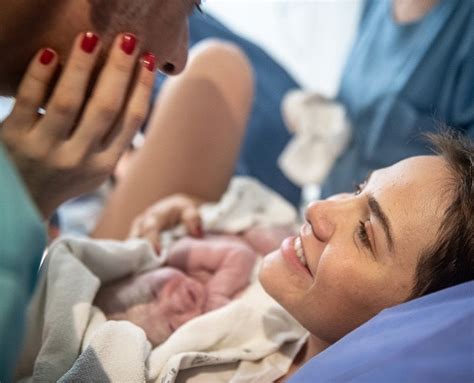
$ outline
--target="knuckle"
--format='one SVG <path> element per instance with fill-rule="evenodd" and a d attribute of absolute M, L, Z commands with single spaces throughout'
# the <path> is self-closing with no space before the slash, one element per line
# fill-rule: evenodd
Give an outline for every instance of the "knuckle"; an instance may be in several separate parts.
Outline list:
<path fill-rule="evenodd" d="M 124 62 L 123 60 L 119 60 L 115 61 L 115 59 L 111 64 L 114 70 L 114 71 L 118 72 L 118 74 L 123 76 L 127 76 L 131 74 L 133 68 L 133 64 L 131 63 Z"/>
<path fill-rule="evenodd" d="M 150 73 L 146 73 L 146 74 L 139 76 L 138 81 L 137 79 L 137 84 L 139 87 L 143 87 L 147 89 L 151 89 L 153 87 L 154 81 L 154 76 L 149 74 Z"/>
<path fill-rule="evenodd" d="M 79 168 L 81 167 L 82 162 L 82 158 L 75 154 L 71 154 L 67 156 L 64 155 L 59 157 L 57 161 L 57 168 L 63 171 L 67 172 L 74 171 Z"/>
<path fill-rule="evenodd" d="M 142 125 L 145 120 L 147 116 L 147 110 L 143 109 L 133 109 L 128 112 L 127 117 L 127 125 L 129 125 L 133 127 L 138 127 Z"/>
<path fill-rule="evenodd" d="M 54 101 L 51 107 L 54 113 L 60 116 L 68 116 L 72 115 L 76 113 L 77 107 L 75 103 L 71 100 L 65 99 Z"/>
<path fill-rule="evenodd" d="M 116 163 L 118 159 L 113 158 L 109 155 L 107 155 L 95 161 L 95 166 L 97 170 L 97 173 L 103 176 L 107 176 L 112 173 L 115 167 Z"/>
<path fill-rule="evenodd" d="M 88 152 L 87 148 L 82 146 L 73 145 L 73 143 L 68 143 L 61 147 L 61 150 L 58 150 L 55 160 L 57 163 L 57 167 L 65 171 L 78 171 L 82 172 L 86 174 L 94 174 L 94 163 L 91 161 L 89 161 Z"/>
<path fill-rule="evenodd" d="M 28 109 L 36 108 L 37 104 L 36 100 L 35 99 L 32 95 L 28 94 L 21 94 L 19 95 L 18 95 L 15 102 L 17 107 Z"/>
<path fill-rule="evenodd" d="M 117 102 L 109 101 L 108 102 L 104 101 L 97 101 L 94 108 L 95 108 L 101 119 L 110 121 L 115 119 L 120 111 L 120 106 Z"/>
<path fill-rule="evenodd" d="M 72 72 L 77 73 L 86 73 L 90 72 L 92 66 L 91 63 L 84 60 L 78 57 L 74 57 L 76 58 L 70 62 L 69 65 Z"/>

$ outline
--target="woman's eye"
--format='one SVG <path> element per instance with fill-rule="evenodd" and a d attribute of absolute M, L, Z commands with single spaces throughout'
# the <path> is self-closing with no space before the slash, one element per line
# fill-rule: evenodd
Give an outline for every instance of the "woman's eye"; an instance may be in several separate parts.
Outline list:
<path fill-rule="evenodd" d="M 354 195 L 358 195 L 362 192 L 363 188 L 365 185 L 362 183 L 358 184 L 356 184 L 354 188 Z"/>
<path fill-rule="evenodd" d="M 354 188 L 354 195 L 358 195 L 361 194 L 361 193 L 367 185 L 368 181 L 368 178 L 361 183 L 355 185 Z"/>
<path fill-rule="evenodd" d="M 359 224 L 357 232 L 358 236 L 360 240 L 364 245 L 366 247 L 370 250 L 372 250 L 371 245 L 365 224 L 363 221 L 359 221 Z"/>

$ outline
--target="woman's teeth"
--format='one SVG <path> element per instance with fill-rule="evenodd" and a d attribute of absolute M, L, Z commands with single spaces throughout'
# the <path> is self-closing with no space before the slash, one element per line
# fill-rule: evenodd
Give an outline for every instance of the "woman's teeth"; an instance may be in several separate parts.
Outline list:
<path fill-rule="evenodd" d="M 297 237 L 294 242 L 294 247 L 296 254 L 297 257 L 304 266 L 308 265 L 305 257 L 304 252 L 302 245 L 301 238 L 299 237 Z"/>

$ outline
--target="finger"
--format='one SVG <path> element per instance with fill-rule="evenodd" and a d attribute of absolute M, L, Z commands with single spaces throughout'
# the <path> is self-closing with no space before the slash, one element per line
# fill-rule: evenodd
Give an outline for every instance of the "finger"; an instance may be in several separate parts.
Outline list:
<path fill-rule="evenodd" d="M 105 67 L 103 68 L 98 81 L 93 92 L 93 95 L 86 107 L 84 115 L 77 130 L 73 136 L 73 140 L 82 147 L 100 148 L 102 142 L 107 135 L 110 129 L 117 121 L 123 107 L 125 98 L 129 88 L 130 81 L 134 71 L 137 55 L 137 41 L 135 36 L 131 34 L 121 34 L 115 40 Z"/>
<path fill-rule="evenodd" d="M 197 207 L 193 205 L 182 210 L 181 219 L 185 226 L 189 234 L 193 235 L 192 236 L 201 238 L 204 234 L 203 232 L 201 218 L 199 214 L 199 211 Z"/>
<path fill-rule="evenodd" d="M 154 248 L 157 254 L 158 252 L 158 255 L 161 251 L 161 248 L 160 233 L 156 231 L 149 231 L 142 237 L 148 240 Z"/>
<path fill-rule="evenodd" d="M 50 84 L 58 65 L 58 57 L 55 51 L 49 48 L 46 48 L 37 53 L 29 65 L 27 70 L 21 82 L 16 96 L 16 100 L 14 108 L 4 125 L 6 130 L 10 126 L 14 126 L 15 129 L 30 129 L 38 118 L 38 109 L 43 106 L 47 95 Z"/>
<path fill-rule="evenodd" d="M 155 76 L 155 56 L 150 53 L 145 53 L 141 59 L 141 67 L 136 82 L 120 125 L 117 125 L 117 129 L 114 129 L 107 138 L 105 145 L 110 148 L 110 153 L 115 156 L 119 156 L 130 143 L 138 129 L 142 126 L 146 119 L 150 108 L 150 102 Z"/>
<path fill-rule="evenodd" d="M 140 235 L 141 230 L 142 222 L 143 221 L 141 215 L 133 220 L 131 228 L 129 233 L 128 238 L 138 238 Z"/>
<path fill-rule="evenodd" d="M 153 235 L 154 231 L 152 230 L 147 232 L 144 229 L 147 220 L 140 216 L 133 221 L 131 229 L 128 238 L 142 238 L 148 240 L 153 246 L 156 253 L 160 255 L 161 249 L 160 236 Z"/>
<path fill-rule="evenodd" d="M 152 218 L 145 224 L 143 229 L 147 232 L 151 231 L 159 233 L 172 227 L 179 223 L 179 213 L 175 210 L 177 209 L 173 209 L 169 211 L 163 211 L 159 210 L 152 213 Z"/>
<path fill-rule="evenodd" d="M 148 214 L 142 222 L 139 237 L 146 239 L 153 245 L 159 245 L 154 248 L 159 248 L 160 239 L 159 234 L 156 229 L 157 225 L 156 218 L 153 214 Z"/>
<path fill-rule="evenodd" d="M 97 35 L 91 32 L 87 32 L 76 37 L 72 51 L 62 74 L 46 109 L 46 115 L 42 122 L 41 126 L 44 133 L 49 137 L 60 139 L 64 139 L 70 136 L 82 107 L 90 79 L 98 57 L 100 52 L 100 41 Z"/>

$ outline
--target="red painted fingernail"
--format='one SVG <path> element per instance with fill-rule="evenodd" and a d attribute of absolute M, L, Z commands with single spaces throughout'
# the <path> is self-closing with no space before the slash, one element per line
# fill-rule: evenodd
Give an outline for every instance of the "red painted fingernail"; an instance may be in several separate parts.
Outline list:
<path fill-rule="evenodd" d="M 142 58 L 143 64 L 145 68 L 152 72 L 155 70 L 156 59 L 154 55 L 150 52 L 148 52 L 144 54 Z"/>
<path fill-rule="evenodd" d="M 96 47 L 99 40 L 98 36 L 92 32 L 86 32 L 83 36 L 81 43 L 81 49 L 85 52 L 90 54 L 91 53 L 95 50 L 95 46 Z"/>
<path fill-rule="evenodd" d="M 42 63 L 40 64 L 46 65 L 50 64 L 56 55 L 56 53 L 52 50 L 48 48 L 45 48 L 40 56 L 39 61 Z"/>
<path fill-rule="evenodd" d="M 127 55 L 131 55 L 134 51 L 136 46 L 137 41 L 136 37 L 133 34 L 127 33 L 122 36 L 121 48 Z"/>

